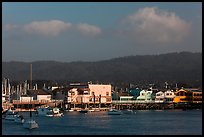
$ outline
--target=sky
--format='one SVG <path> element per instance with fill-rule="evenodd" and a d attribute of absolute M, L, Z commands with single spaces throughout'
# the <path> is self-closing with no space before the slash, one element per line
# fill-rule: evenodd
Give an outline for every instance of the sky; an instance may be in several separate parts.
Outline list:
<path fill-rule="evenodd" d="M 86 61 L 98 61 L 127 56 L 144 55 L 155 55 L 176 52 L 188 51 L 193 52 L 202 52 L 202 2 L 2 2 L 2 61 L 17 61 L 30 62 L 46 60 L 50 60 L 63 62 Z"/>

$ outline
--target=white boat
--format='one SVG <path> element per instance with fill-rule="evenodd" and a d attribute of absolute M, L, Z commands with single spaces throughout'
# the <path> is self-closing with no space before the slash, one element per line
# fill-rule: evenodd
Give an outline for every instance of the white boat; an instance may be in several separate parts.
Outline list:
<path fill-rule="evenodd" d="M 14 111 L 10 108 L 5 114 L 4 120 L 5 119 L 6 120 L 10 120 L 14 121 L 17 116 L 18 116 L 17 112 Z"/>
<path fill-rule="evenodd" d="M 44 108 L 37 108 L 37 115 L 40 116 L 55 117 L 59 117 L 63 116 L 63 113 L 61 113 L 59 108 L 55 107 L 55 108 L 46 107 Z"/>
<path fill-rule="evenodd" d="M 108 111 L 108 115 L 121 115 L 123 113 L 119 110 L 115 109 L 111 109 Z"/>
<path fill-rule="evenodd" d="M 45 116 L 52 117 L 59 117 L 64 116 L 63 113 L 61 113 L 59 108 L 55 107 L 50 110 L 52 111 L 48 111 L 47 115 Z"/>
<path fill-rule="evenodd" d="M 39 107 L 41 108 L 37 108 L 36 114 L 38 115 L 36 116 L 45 116 L 50 112 L 52 111 L 51 108 L 47 107 L 41 107 L 43 108 Z"/>

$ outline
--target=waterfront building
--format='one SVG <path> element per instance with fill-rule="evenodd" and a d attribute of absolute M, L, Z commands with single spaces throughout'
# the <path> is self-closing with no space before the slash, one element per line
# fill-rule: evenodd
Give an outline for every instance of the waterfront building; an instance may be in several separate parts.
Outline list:
<path fill-rule="evenodd" d="M 164 92 L 165 102 L 166 103 L 173 103 L 173 102 L 175 95 L 173 91 L 174 90 L 168 90 Z"/>
<path fill-rule="evenodd" d="M 173 91 L 168 89 L 169 90 L 164 91 L 160 91 L 156 93 L 155 103 L 173 103 L 174 98 L 175 96 Z"/>
<path fill-rule="evenodd" d="M 165 101 L 165 97 L 164 92 L 160 91 L 156 93 L 155 103 L 164 103 Z"/>
<path fill-rule="evenodd" d="M 132 97 L 133 95 L 134 100 L 135 99 L 139 96 L 140 96 L 141 89 L 137 88 L 132 88 L 131 89 L 130 88 L 128 92 Z"/>
<path fill-rule="evenodd" d="M 23 102 L 27 102 L 30 103 L 28 102 L 33 101 L 33 97 L 31 97 L 27 95 L 23 95 L 20 97 L 20 101 Z"/>
<path fill-rule="evenodd" d="M 146 102 L 152 102 L 153 98 L 152 97 L 152 90 L 143 90 L 140 92 L 140 96 L 138 96 L 136 100 L 137 100 L 137 102 L 145 103 Z"/>
<path fill-rule="evenodd" d="M 175 96 L 173 102 L 176 103 L 185 103 L 192 102 L 192 92 L 190 92 L 190 91 L 183 88 L 181 88 L 181 89 L 175 92 Z"/>
<path fill-rule="evenodd" d="M 88 84 L 88 86 L 90 90 L 90 92 L 93 97 L 94 94 L 97 99 L 98 97 L 98 101 L 101 103 L 110 103 L 112 102 L 111 91 L 111 85 L 109 84 Z"/>
<path fill-rule="evenodd" d="M 202 91 L 200 89 L 196 88 L 185 88 L 183 89 L 192 93 L 192 103 L 202 103 Z"/>
<path fill-rule="evenodd" d="M 74 108 L 77 107 L 83 107 L 87 108 L 91 107 L 95 108 L 98 107 L 98 108 L 109 105 L 112 103 L 111 89 L 111 85 L 109 84 L 90 84 L 88 83 L 87 85 L 81 84 L 77 83 L 79 84 L 72 84 L 68 93 L 68 101 Z"/>
<path fill-rule="evenodd" d="M 36 90 L 37 94 L 36 92 L 37 97 L 36 100 L 41 101 L 48 101 L 48 103 L 51 99 L 51 94 L 42 90 Z"/>
<path fill-rule="evenodd" d="M 202 91 L 193 91 L 193 96 L 192 94 L 193 100 L 192 98 L 193 103 L 202 103 Z"/>

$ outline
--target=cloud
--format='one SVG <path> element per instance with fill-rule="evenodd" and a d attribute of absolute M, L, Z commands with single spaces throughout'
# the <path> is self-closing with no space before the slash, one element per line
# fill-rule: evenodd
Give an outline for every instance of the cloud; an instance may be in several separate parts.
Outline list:
<path fill-rule="evenodd" d="M 125 21 L 124 20 L 126 26 L 124 31 L 123 29 L 122 32 L 129 35 L 130 35 L 137 39 L 138 41 L 143 42 L 154 42 L 158 43 L 179 42 L 183 40 L 189 34 L 191 26 L 191 24 L 182 19 L 174 13 L 165 11 L 154 7 L 147 7 L 145 8 L 140 9 L 135 13 L 133 14 L 128 16 Z"/>
<path fill-rule="evenodd" d="M 81 23 L 77 25 L 77 29 L 83 34 L 86 35 L 90 35 L 94 36 L 100 34 L 101 33 L 101 29 L 100 28 L 93 25 L 90 25 L 86 23 Z"/>
<path fill-rule="evenodd" d="M 11 31 L 16 29 L 20 27 L 19 26 L 14 24 L 5 24 L 7 25 L 2 25 L 2 28 L 6 31 Z"/>
<path fill-rule="evenodd" d="M 28 24 L 23 27 L 26 32 L 32 33 L 39 34 L 47 36 L 56 36 L 60 34 L 60 33 L 69 29 L 71 29 L 75 31 L 75 32 L 79 31 L 80 33 L 84 35 L 93 36 L 97 35 L 101 33 L 101 29 L 99 27 L 85 23 L 76 24 L 66 23 L 62 21 L 58 20 L 53 20 L 49 21 L 34 21 Z"/>
<path fill-rule="evenodd" d="M 24 29 L 26 32 L 39 34 L 47 36 L 56 36 L 60 34 L 62 32 L 70 28 L 71 28 L 72 24 L 70 23 L 66 23 L 62 21 L 58 20 L 51 20 L 49 21 L 37 21 L 31 22 L 31 23 L 24 26 Z"/>

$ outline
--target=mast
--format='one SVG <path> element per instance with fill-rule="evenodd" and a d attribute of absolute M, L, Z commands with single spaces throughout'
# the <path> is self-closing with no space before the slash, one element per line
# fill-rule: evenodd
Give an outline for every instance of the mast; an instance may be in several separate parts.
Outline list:
<path fill-rule="evenodd" d="M 32 64 L 30 64 L 30 88 L 32 91 Z M 31 95 L 30 97 L 30 121 L 32 116 L 31 107 Z"/>
<path fill-rule="evenodd" d="M 32 64 L 30 64 L 30 89 L 32 89 Z"/>

